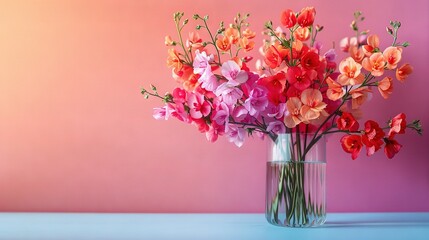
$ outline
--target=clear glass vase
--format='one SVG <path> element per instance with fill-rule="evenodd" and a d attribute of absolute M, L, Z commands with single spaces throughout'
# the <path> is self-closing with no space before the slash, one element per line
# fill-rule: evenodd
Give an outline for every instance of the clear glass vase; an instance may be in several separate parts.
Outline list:
<path fill-rule="evenodd" d="M 266 195 L 266 218 L 269 223 L 279 226 L 296 227 L 313 227 L 322 225 L 326 220 L 326 183 L 325 179 L 326 171 L 326 140 L 322 137 L 315 137 L 310 134 L 303 134 L 290 133 L 279 135 L 276 140 L 271 142 L 269 146 L 269 156 L 267 164 Z"/>

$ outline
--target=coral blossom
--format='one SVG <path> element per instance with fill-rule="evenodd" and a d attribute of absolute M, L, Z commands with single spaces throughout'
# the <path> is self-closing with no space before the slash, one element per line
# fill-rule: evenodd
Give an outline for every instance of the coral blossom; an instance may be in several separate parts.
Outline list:
<path fill-rule="evenodd" d="M 300 99 L 296 97 L 291 97 L 286 103 L 286 107 L 289 114 L 285 116 L 285 123 L 287 127 L 292 128 L 296 126 L 298 124 L 302 122 L 302 118 L 300 112 L 301 106 L 302 108 L 302 103 Z"/>
<path fill-rule="evenodd" d="M 364 58 L 362 62 L 362 66 L 374 76 L 379 76 L 383 75 L 384 71 L 384 68 L 386 64 L 386 62 L 382 53 L 378 52 L 373 54 L 369 57 Z"/>
<path fill-rule="evenodd" d="M 326 93 L 327 96 L 329 100 L 335 101 L 343 97 L 345 94 L 346 93 L 342 86 L 333 80 L 331 79 L 333 78 L 328 77 L 326 80 L 327 83 L 329 88 L 328 89 Z"/>
<path fill-rule="evenodd" d="M 338 77 L 338 82 L 342 85 L 353 85 L 360 84 L 363 82 L 364 78 L 363 74 L 361 74 L 361 70 L 362 66 L 358 63 L 356 63 L 354 59 L 350 57 L 348 57 L 340 62 L 339 66 L 339 70 L 341 74 Z"/>
<path fill-rule="evenodd" d="M 397 65 L 401 59 L 402 49 L 398 47 L 391 47 L 393 46 L 386 48 L 383 53 L 383 56 L 387 63 L 386 67 L 389 69 L 394 69 L 398 66 Z"/>
<path fill-rule="evenodd" d="M 378 82 L 378 89 L 383 98 L 387 99 L 390 95 L 391 93 L 392 95 L 393 89 L 392 78 L 390 77 L 386 77 L 384 78 Z"/>
<path fill-rule="evenodd" d="M 397 67 L 396 73 L 396 77 L 400 82 L 404 82 L 405 79 L 412 73 L 413 69 L 413 67 L 409 64 L 407 63 L 402 66 L 398 68 Z"/>
<path fill-rule="evenodd" d="M 318 89 L 311 89 L 311 88 L 303 91 L 301 95 L 301 101 L 303 105 L 300 111 L 302 117 L 307 121 L 317 119 L 320 115 L 321 114 L 326 115 L 326 113 L 324 109 L 327 105 L 327 104 L 323 102 L 323 97 L 321 93 Z"/>
<path fill-rule="evenodd" d="M 379 47 L 380 42 L 379 39 L 378 35 L 372 34 L 374 35 L 370 35 L 367 39 L 367 45 L 365 45 L 362 47 L 363 51 L 364 52 L 366 56 L 371 56 L 373 52 L 377 50 Z"/>

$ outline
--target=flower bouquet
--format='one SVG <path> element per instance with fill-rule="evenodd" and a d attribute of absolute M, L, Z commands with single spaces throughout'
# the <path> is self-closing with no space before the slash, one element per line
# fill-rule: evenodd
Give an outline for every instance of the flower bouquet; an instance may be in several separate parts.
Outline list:
<path fill-rule="evenodd" d="M 166 119 L 175 118 L 183 122 L 195 125 L 199 131 L 205 134 L 208 141 L 215 142 L 219 136 L 224 136 L 239 147 L 243 145 L 246 136 L 268 137 L 274 144 L 270 161 L 283 162 L 268 171 L 268 178 L 275 176 L 274 186 L 267 190 L 267 220 L 274 224 L 290 226 L 310 226 L 322 224 L 326 215 L 324 195 L 324 187 L 316 194 L 308 179 L 312 170 L 302 164 L 308 161 L 323 162 L 324 154 L 313 153 L 325 135 L 336 133 L 344 134 L 340 141 L 342 147 L 354 161 L 365 146 L 368 157 L 383 148 L 387 158 L 393 158 L 403 146 L 394 137 L 405 132 L 407 128 L 421 132 L 419 120 L 408 122 L 405 114 L 401 113 L 389 120 L 386 126 L 381 126 L 375 121 L 367 119 L 361 127 L 358 121 L 361 117 L 360 106 L 370 99 L 373 92 L 378 91 L 386 100 L 392 93 L 394 83 L 393 76 L 402 84 L 413 69 L 409 64 L 400 64 L 403 51 L 410 43 L 398 41 L 398 31 L 401 26 L 400 22 L 391 22 L 386 32 L 394 39 L 389 47 L 381 49 L 379 35 L 360 30 L 358 25 L 364 20 L 362 13 L 356 11 L 351 26 L 355 36 L 340 40 L 340 50 L 348 54 L 336 64 L 336 49 L 322 50 L 322 45 L 315 39 L 324 27 L 314 24 L 316 10 L 312 7 L 306 7 L 298 12 L 288 9 L 280 13 L 281 27 L 274 27 L 271 21 L 265 23 L 263 34 L 266 36 L 259 50 L 262 58 L 255 61 L 254 68 L 249 67 L 253 59 L 250 53 L 255 47 L 254 38 L 257 34 L 250 29 L 247 20 L 249 15 L 238 14 L 231 24 L 220 23 L 219 28 L 214 31 L 208 27 L 209 16 L 192 15 L 197 22 L 196 29 L 184 37 L 183 30 L 190 20 L 184 18 L 184 13 L 174 13 L 174 20 L 178 34 L 176 40 L 167 35 L 164 42 L 168 49 L 167 65 L 172 69 L 172 76 L 181 86 L 161 96 L 154 85 L 141 91 L 145 98 L 152 96 L 164 100 L 164 106 L 154 109 L 154 119 Z M 324 183 L 324 172 L 313 176 Z M 198 33 L 206 30 L 207 39 L 203 40 Z M 324 167 L 317 167 L 314 171 L 324 171 Z M 322 198 L 316 201 L 318 193 Z"/>

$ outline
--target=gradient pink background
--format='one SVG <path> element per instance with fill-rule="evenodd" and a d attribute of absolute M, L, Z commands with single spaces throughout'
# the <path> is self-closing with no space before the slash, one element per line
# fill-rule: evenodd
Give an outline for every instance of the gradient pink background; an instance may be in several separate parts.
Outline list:
<path fill-rule="evenodd" d="M 140 88 L 155 83 L 161 92 L 168 91 L 177 86 L 165 64 L 167 49 L 164 45 L 164 35 L 175 34 L 172 16 L 175 11 L 184 11 L 189 18 L 195 13 L 209 16 L 214 27 L 221 19 L 229 23 L 237 12 L 251 13 L 250 21 L 254 30 L 260 32 L 266 20 L 272 20 L 277 26 L 280 10 L 287 8 L 298 10 L 311 4 L 317 8 L 317 23 L 325 26 L 318 39 L 326 44 L 325 50 L 344 36 L 352 35 L 349 25 L 354 10 L 362 10 L 367 19 L 361 26 L 381 35 L 383 48 L 392 41 L 384 32 L 389 20 L 401 20 L 400 40 L 408 40 L 411 44 L 402 57 L 415 67 L 415 73 L 403 84 L 395 83 L 395 90 L 390 100 L 384 102 L 378 94 L 365 106 L 366 116 L 382 122 L 402 111 L 406 112 L 408 119 L 421 119 L 425 129 L 429 129 L 428 54 L 429 1 L 423 0 L 346 1 L 342 0 L 286 1 L 234 1 L 226 0 L 204 1 L 0 1 L 0 211 L 179 212 L 262 212 L 264 208 L 264 196 L 266 144 L 258 139 L 248 141 L 243 148 L 237 148 L 223 139 L 214 144 L 206 142 L 205 137 L 192 126 L 175 121 L 157 121 L 152 118 L 152 108 L 162 104 L 154 99 L 147 101 L 140 95 Z M 383 211 L 429 211 L 429 133 L 421 137 L 411 133 L 397 138 L 405 147 L 393 160 L 387 160 L 381 151 L 371 158 L 366 158 L 364 152 L 355 162 L 340 149 L 339 136 L 330 137 L 328 144 L 328 212 Z"/>

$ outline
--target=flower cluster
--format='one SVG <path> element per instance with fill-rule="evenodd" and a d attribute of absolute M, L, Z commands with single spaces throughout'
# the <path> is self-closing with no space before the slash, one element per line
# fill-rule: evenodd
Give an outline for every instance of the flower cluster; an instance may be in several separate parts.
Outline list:
<path fill-rule="evenodd" d="M 391 76 L 382 77 L 389 71 L 395 71 L 396 79 L 402 83 L 413 70 L 409 64 L 400 65 L 403 49 L 410 44 L 397 42 L 397 33 L 400 26 L 400 22 L 392 22 L 386 31 L 393 37 L 393 43 L 385 49 L 380 49 L 380 39 L 376 34 L 368 35 L 368 31 L 360 31 L 357 24 L 364 19 L 360 12 L 355 13 L 355 19 L 351 25 L 357 36 L 350 38 L 345 38 L 340 41 L 340 49 L 347 53 L 347 57 L 336 63 L 337 54 L 333 48 L 322 52 L 322 45 L 316 41 L 317 34 L 324 28 L 314 24 L 316 12 L 314 7 L 307 7 L 298 12 L 288 9 L 282 12 L 280 16 L 281 27 L 274 28 L 272 22 L 266 22 L 264 32 L 266 36 L 259 51 L 262 55 L 262 59 L 257 60 L 255 70 L 250 70 L 249 63 L 253 58 L 248 53 L 255 48 L 255 32 L 250 29 L 247 21 L 248 15 L 237 15 L 233 22 L 226 27 L 222 21 L 215 32 L 211 31 L 207 24 L 209 17 L 193 16 L 200 24 L 184 38 L 182 31 L 190 20 L 183 19 L 184 13 L 174 13 L 174 19 L 179 36 L 177 41 L 169 36 L 165 37 L 165 44 L 169 47 L 168 52 L 167 64 L 172 70 L 172 76 L 181 86 L 162 96 L 158 94 L 157 90 L 153 85 L 151 91 L 143 89 L 142 93 L 145 97 L 154 96 L 164 99 L 165 106 L 154 109 L 154 118 L 159 119 L 168 119 L 172 117 L 196 126 L 212 143 L 220 136 L 225 136 L 239 147 L 243 144 L 247 135 L 268 136 L 275 141 L 278 134 L 294 132 L 299 133 L 312 133 L 313 137 L 304 150 L 304 155 L 323 135 L 338 132 L 345 133 L 341 140 L 342 148 L 355 159 L 365 145 L 368 157 L 383 147 L 387 157 L 392 158 L 402 147 L 394 138 L 397 134 L 404 134 L 406 127 L 421 132 L 419 120 L 407 124 L 405 114 L 401 113 L 389 121 L 388 127 L 380 127 L 378 123 L 372 120 L 366 121 L 362 130 L 357 120 L 361 115 L 360 106 L 371 98 L 372 88 L 376 87 L 383 98 L 388 98 L 392 92 L 394 83 Z M 197 30 L 207 30 L 209 40 L 203 40 Z"/>

